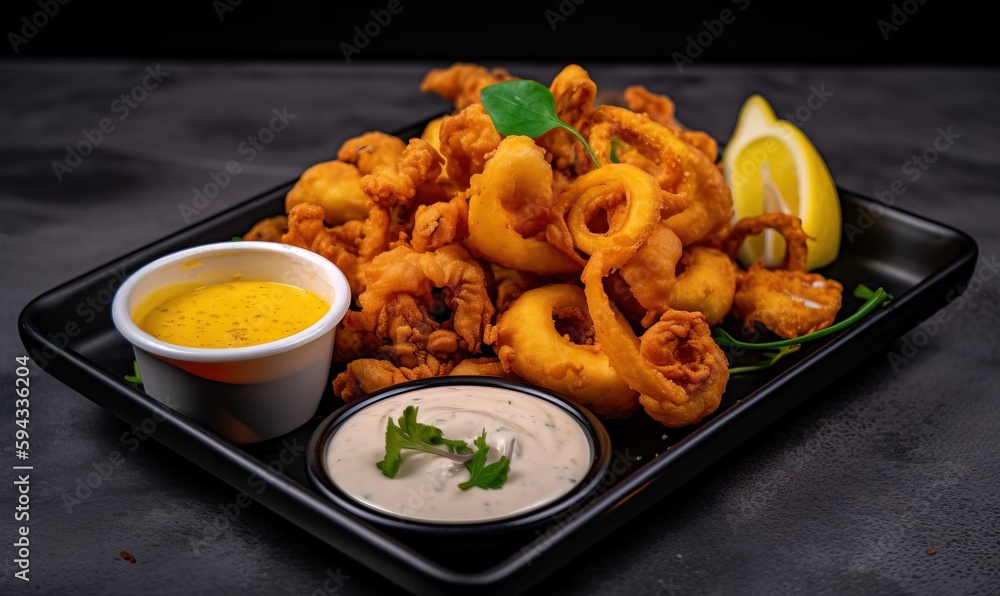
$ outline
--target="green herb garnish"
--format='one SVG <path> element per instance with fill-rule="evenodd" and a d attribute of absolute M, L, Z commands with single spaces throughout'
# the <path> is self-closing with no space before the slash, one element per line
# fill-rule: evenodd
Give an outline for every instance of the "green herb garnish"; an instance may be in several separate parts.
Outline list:
<path fill-rule="evenodd" d="M 865 303 L 852 315 L 839 323 L 818 331 L 795 338 L 770 342 L 756 343 L 750 343 L 737 340 L 720 327 L 712 327 L 712 337 L 719 346 L 736 347 L 766 350 L 794 345 L 813 340 L 842 330 L 854 324 L 877 307 L 887 305 L 891 300 L 891 296 L 881 287 L 874 291 L 860 284 L 854 291 L 854 295 L 859 298 L 867 298 Z"/>
<path fill-rule="evenodd" d="M 513 135 L 523 135 L 534 139 L 555 128 L 560 127 L 569 131 L 582 143 L 596 166 L 600 165 L 589 144 L 583 136 L 571 126 L 558 119 L 555 98 L 547 87 L 535 81 L 522 79 L 493 84 L 483 88 L 480 94 L 481 101 L 498 132 L 506 136 Z"/>
<path fill-rule="evenodd" d="M 616 164 L 621 162 L 618 156 L 618 149 L 621 143 L 618 139 L 614 139 L 611 141 L 611 145 L 609 158 L 611 162 Z"/>
<path fill-rule="evenodd" d="M 460 489 L 465 490 L 474 487 L 486 489 L 500 489 L 506 481 L 510 467 L 509 459 L 502 455 L 498 461 L 488 465 L 486 464 L 489 448 L 486 442 L 486 431 L 484 430 L 482 435 L 474 440 L 477 451 L 471 460 L 465 463 L 466 468 L 470 471 L 471 476 L 469 480 L 458 485 Z"/>
<path fill-rule="evenodd" d="M 436 427 L 417 422 L 417 408 L 409 405 L 398 419 L 398 425 L 390 418 L 387 424 L 386 435 L 386 454 L 384 459 L 375 464 L 386 477 L 393 478 L 397 475 L 401 462 L 401 449 L 411 449 L 439 455 L 448 456 L 463 455 L 472 452 L 465 441 L 445 439 L 441 430 Z M 461 457 L 463 461 L 472 457 Z M 438 446 L 444 446 L 447 450 L 442 449 Z"/>
<path fill-rule="evenodd" d="M 124 376 L 124 379 L 132 384 L 137 387 L 142 383 L 142 379 L 138 367 L 137 361 L 133 360 L 132 368 L 133 374 Z"/>
<path fill-rule="evenodd" d="M 765 359 L 754 364 L 750 365 L 730 368 L 729 371 L 730 375 L 756 371 L 771 367 L 779 360 L 785 356 L 799 350 L 802 344 L 795 344 L 789 346 L 781 347 L 774 351 L 763 352 L 762 355 Z"/>

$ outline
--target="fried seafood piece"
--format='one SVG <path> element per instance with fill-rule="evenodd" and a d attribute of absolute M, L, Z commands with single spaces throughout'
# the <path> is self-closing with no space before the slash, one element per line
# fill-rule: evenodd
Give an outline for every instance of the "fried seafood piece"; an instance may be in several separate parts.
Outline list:
<path fill-rule="evenodd" d="M 480 357 L 478 358 L 466 358 L 460 361 L 447 374 L 451 376 L 483 376 L 500 377 L 512 379 L 517 377 L 505 371 L 498 357 Z"/>
<path fill-rule="evenodd" d="M 675 120 L 675 103 L 669 98 L 662 95 L 651 93 L 643 85 L 634 85 L 625 88 L 624 97 L 629 109 L 635 112 L 642 113 L 673 131 L 684 141 L 703 152 L 712 162 L 718 161 L 718 146 L 717 141 L 705 132 L 687 129 Z"/>
<path fill-rule="evenodd" d="M 326 258 L 343 271 L 350 284 L 353 296 L 360 294 L 365 288 L 364 268 L 375 256 L 387 249 L 393 230 L 393 222 L 389 211 L 372 203 L 367 220 L 361 221 L 355 220 L 333 228 L 325 226 L 325 212 L 321 206 L 310 203 L 302 203 L 293 207 L 288 214 L 288 231 L 281 237 L 281 242 L 310 250 Z"/>
<path fill-rule="evenodd" d="M 652 175 L 635 166 L 627 164 L 608 164 L 578 177 L 559 197 L 554 211 L 560 216 L 550 228 L 565 228 L 566 234 L 549 233 L 549 237 L 554 240 L 569 235 L 575 249 L 589 255 L 602 250 L 638 249 L 661 223 L 664 214 L 677 212 L 680 197 L 663 192 Z"/>
<path fill-rule="evenodd" d="M 471 177 L 482 172 L 489 155 L 495 150 L 502 140 L 491 119 L 481 104 L 476 103 L 468 106 L 458 112 L 444 117 L 440 124 L 439 143 L 441 154 L 445 160 L 445 169 L 447 177 L 458 190 L 468 189 Z"/>
<path fill-rule="evenodd" d="M 424 363 L 412 368 L 398 366 L 387 360 L 375 358 L 361 358 L 349 362 L 344 370 L 335 377 L 332 383 L 334 394 L 348 404 L 371 393 L 402 382 L 433 377 L 445 374 L 451 369 L 438 363 Z"/>
<path fill-rule="evenodd" d="M 401 156 L 406 146 L 405 142 L 398 137 L 379 131 L 372 131 L 347 140 L 338 150 L 337 159 L 343 162 L 355 165 L 361 175 L 368 175 L 379 165 L 395 163 Z"/>
<path fill-rule="evenodd" d="M 643 310 L 639 318 L 643 327 L 648 327 L 670 307 L 671 296 L 677 283 L 676 269 L 683 253 L 683 249 L 680 240 L 670 227 L 664 223 L 657 226 L 635 253 L 619 270 L 618 274 L 623 282 L 628 285 L 627 293 Z M 617 296 L 625 293 L 625 288 L 612 292 Z"/>
<path fill-rule="evenodd" d="M 242 237 L 243 240 L 252 241 L 258 241 L 281 242 L 282 237 L 288 230 L 288 219 L 286 215 L 279 215 L 260 220 L 247 232 Z"/>
<path fill-rule="evenodd" d="M 618 271 L 605 278 L 605 289 L 630 320 L 648 329 L 669 309 L 703 313 L 709 326 L 719 324 L 732 309 L 738 269 L 735 263 L 728 255 L 717 249 L 698 245 L 683 248 L 679 240 L 669 227 L 661 225 L 626 263 Z"/>
<path fill-rule="evenodd" d="M 838 281 L 826 278 L 818 273 L 807 273 L 799 271 L 769 270 L 760 265 L 753 265 L 748 271 L 740 272 L 733 304 L 733 314 L 741 319 L 748 330 L 753 330 L 755 320 L 783 339 L 791 339 L 829 327 L 833 322 L 842 305 L 843 286 Z"/>
<path fill-rule="evenodd" d="M 492 332 L 492 340 L 504 370 L 511 371 L 526 380 L 578 401 L 594 412 L 608 418 L 628 417 L 638 406 L 638 395 L 612 367 L 604 350 L 595 340 L 594 327 L 587 310 L 587 300 L 581 287 L 569 284 L 552 284 L 529 290 L 520 295 L 501 315 Z"/>
<path fill-rule="evenodd" d="M 676 278 L 676 282 L 670 293 L 668 302 L 671 309 L 702 313 L 708 325 L 719 325 L 732 309 L 736 290 L 738 267 L 730 256 L 717 249 L 701 246 L 692 246 L 685 249 L 678 265 L 679 273 Z"/>
<path fill-rule="evenodd" d="M 468 234 L 468 201 L 464 195 L 460 194 L 446 202 L 441 201 L 428 205 L 419 205 L 414 215 L 412 228 L 410 234 L 410 245 L 418 252 L 429 252 L 456 241 L 462 241 Z"/>
<path fill-rule="evenodd" d="M 483 88 L 491 84 L 518 79 L 503 68 L 490 69 L 477 64 L 462 62 L 456 62 L 446 68 L 430 70 L 424 77 L 420 86 L 421 91 L 427 93 L 435 93 L 447 101 L 454 103 L 456 108 L 460 110 L 472 104 L 480 102 L 480 93 Z"/>
<path fill-rule="evenodd" d="M 420 136 L 420 138 L 428 143 L 438 151 L 441 152 L 440 135 L 440 128 L 444 117 L 442 116 L 431 120 L 426 124 Z"/>
<path fill-rule="evenodd" d="M 727 225 L 733 214 L 732 193 L 721 172 L 707 155 L 682 140 L 675 132 L 644 115 L 620 107 L 603 105 L 590 112 L 581 125 L 582 132 L 589 141 L 602 168 L 611 163 L 612 142 L 617 140 L 625 145 L 616 151 L 620 162 L 634 165 L 653 175 L 663 190 L 682 198 L 683 210 L 667 217 L 667 223 L 675 232 L 685 246 L 698 241 Z"/>
<path fill-rule="evenodd" d="M 418 204 L 435 202 L 447 199 L 445 189 L 436 183 L 442 171 L 443 157 L 428 143 L 418 138 L 412 138 L 396 161 L 377 165 L 371 173 L 361 178 L 359 187 L 374 203 L 384 208 L 405 207 L 407 211 L 412 212 Z"/>
<path fill-rule="evenodd" d="M 366 290 L 357 297 L 362 310 L 358 313 L 350 313 L 355 329 L 377 330 L 384 308 L 398 296 L 404 294 L 429 300 L 435 288 L 442 288 L 443 296 L 437 308 L 441 314 L 451 312 L 441 327 L 455 333 L 454 350 L 467 354 L 477 354 L 481 351 L 485 329 L 492 319 L 494 308 L 487 291 L 485 274 L 476 260 L 459 244 L 450 244 L 431 252 L 420 253 L 408 246 L 398 246 L 375 257 L 365 271 L 367 281 Z"/>
<path fill-rule="evenodd" d="M 597 87 L 585 69 L 575 64 L 567 65 L 553 80 L 549 88 L 556 102 L 556 113 L 560 120 L 576 128 L 582 121 L 584 117 L 592 111 L 597 93 Z M 546 149 L 553 167 L 558 170 L 573 170 L 579 160 L 589 160 L 580 142 L 567 130 L 558 127 L 540 136 L 536 141 L 541 146 Z"/>
<path fill-rule="evenodd" d="M 296 205 L 302 203 L 311 203 L 321 206 L 324 210 L 326 223 L 333 226 L 353 220 L 364 219 L 368 215 L 370 204 L 369 198 L 360 188 L 361 175 L 357 167 L 352 164 L 337 160 L 314 164 L 304 171 L 285 197 L 285 210 L 287 214 Z"/>
<path fill-rule="evenodd" d="M 786 244 L 786 254 L 780 269 L 792 271 L 806 271 L 808 248 L 807 244 L 808 236 L 803 230 L 800 218 L 791 214 L 777 213 L 764 213 L 756 216 L 743 218 L 732 225 L 722 242 L 722 249 L 729 254 L 731 258 L 736 259 L 741 248 L 748 236 L 759 234 L 768 229 L 773 229 L 784 237 Z"/>
<path fill-rule="evenodd" d="M 516 299 L 527 290 L 552 282 L 547 276 L 540 276 L 526 272 L 513 269 L 491 262 L 487 261 L 489 278 L 488 290 L 493 300 L 496 314 L 501 313 Z"/>
<path fill-rule="evenodd" d="M 550 90 L 556 100 L 556 113 L 560 120 L 574 127 L 578 126 L 584 117 L 592 111 L 597 93 L 597 85 L 590 77 L 588 72 L 577 64 L 570 64 L 563 68 L 556 76 L 551 83 Z"/>
<path fill-rule="evenodd" d="M 469 192 L 468 236 L 464 243 L 474 255 L 509 268 L 541 274 L 562 274 L 579 272 L 582 267 L 582 260 L 573 253 L 566 252 L 547 241 L 547 229 L 561 220 L 552 210 L 553 200 L 552 189 L 553 175 L 551 166 L 545 161 L 544 150 L 527 137 L 514 134 L 505 138 L 487 162 L 483 172 L 472 177 Z"/>
<path fill-rule="evenodd" d="M 581 276 L 597 340 L 607 355 L 612 366 L 640 396 L 640 402 L 651 416 L 668 426 L 675 427 L 696 423 L 709 414 L 717 407 L 729 378 L 725 356 L 712 339 L 702 313 L 687 313 L 683 311 L 668 311 L 638 339 L 630 324 L 617 312 L 604 289 L 603 278 L 630 258 L 630 250 L 618 251 L 599 251 L 591 256 Z M 685 319 L 690 330 L 684 328 Z"/>
<path fill-rule="evenodd" d="M 807 236 L 801 226 L 801 220 L 792 214 L 768 213 L 757 216 L 743 219 L 734 224 L 723 244 L 729 256 L 734 260 L 747 236 L 760 233 L 767 229 L 776 229 L 785 239 L 787 248 L 784 262 L 781 269 L 767 269 L 760 262 L 738 274 L 736 291 L 733 304 L 733 313 L 744 322 L 745 328 L 752 330 L 757 321 L 782 338 L 790 339 L 826 328 L 832 324 L 842 305 L 843 286 L 836 280 L 828 279 L 817 273 L 806 273 L 807 251 Z"/>
<path fill-rule="evenodd" d="M 683 404 L 677 404 L 669 399 L 659 399 L 653 395 L 641 395 L 639 401 L 646 413 L 668 427 L 681 427 L 699 422 L 718 408 L 729 379 L 728 361 L 725 354 L 712 338 L 710 328 L 701 313 L 676 310 L 669 310 L 640 337 L 640 353 L 644 362 L 664 378 L 679 386 L 688 398 Z"/>

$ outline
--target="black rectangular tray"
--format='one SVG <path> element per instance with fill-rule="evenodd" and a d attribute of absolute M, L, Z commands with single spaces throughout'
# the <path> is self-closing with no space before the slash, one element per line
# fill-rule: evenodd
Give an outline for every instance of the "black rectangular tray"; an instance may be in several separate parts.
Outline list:
<path fill-rule="evenodd" d="M 24 345 L 47 372 L 131 425 L 153 416 L 159 421 L 153 438 L 284 517 L 409 591 L 432 594 L 477 586 L 482 593 L 511 595 L 527 589 L 609 534 L 866 359 L 886 349 L 893 340 L 942 307 L 971 276 L 979 252 L 972 238 L 957 230 L 839 188 L 844 223 L 855 226 L 844 234 L 840 256 L 823 273 L 843 283 L 846 292 L 838 321 L 853 313 L 862 303 L 850 293 L 858 283 L 887 289 L 894 300 L 845 331 L 811 342 L 770 369 L 732 377 L 718 412 L 695 426 L 668 430 L 639 412 L 630 419 L 608 423 L 617 471 L 576 510 L 527 535 L 506 535 L 459 553 L 450 550 L 447 564 L 398 537 L 372 527 L 322 497 L 309 483 L 304 456 L 277 473 L 266 466 L 281 452 L 283 439 L 305 445 L 318 423 L 343 403 L 328 390 L 314 419 L 287 436 L 251 446 L 234 445 L 147 396 L 123 379 L 131 370 L 132 348 L 113 326 L 108 308 L 87 325 L 80 325 L 74 306 L 117 286 L 117 281 L 158 257 L 190 246 L 238 237 L 263 218 L 283 213 L 284 198 L 294 180 L 197 224 L 97 268 L 36 298 L 22 310 L 18 326 Z M 259 478 L 267 483 L 261 492 Z"/>

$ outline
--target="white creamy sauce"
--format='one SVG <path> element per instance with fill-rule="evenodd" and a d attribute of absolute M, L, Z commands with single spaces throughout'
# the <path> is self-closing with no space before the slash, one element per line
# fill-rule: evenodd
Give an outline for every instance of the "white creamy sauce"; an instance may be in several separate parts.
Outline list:
<path fill-rule="evenodd" d="M 539 508 L 563 496 L 581 482 L 591 467 L 593 450 L 589 433 L 569 414 L 557 406 L 523 393 L 499 388 L 468 385 L 426 388 L 386 398 L 358 411 L 335 431 L 326 450 L 327 472 L 337 486 L 359 503 L 401 518 L 446 524 L 491 521 L 513 517 Z M 439 456 L 412 450 L 403 450 L 401 466 L 395 479 L 384 476 L 375 464 L 385 457 L 385 432 L 389 418 L 398 419 L 410 404 L 418 408 L 417 421 L 441 428 L 445 438 L 465 440 L 474 450 L 473 441 L 486 429 L 486 441 L 490 448 L 487 464 L 497 461 L 513 440 L 514 446 L 507 482 L 499 489 L 471 488 L 463 491 L 457 486 L 471 477 L 464 465 Z"/>

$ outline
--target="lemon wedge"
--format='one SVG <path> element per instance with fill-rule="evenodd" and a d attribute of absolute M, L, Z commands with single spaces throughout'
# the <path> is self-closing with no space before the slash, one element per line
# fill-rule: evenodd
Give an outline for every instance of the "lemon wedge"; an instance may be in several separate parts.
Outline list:
<path fill-rule="evenodd" d="M 754 94 L 747 98 L 740 110 L 734 131 L 723 151 L 722 158 L 725 178 L 732 191 L 734 206 L 733 221 L 767 212 L 781 212 L 797 215 L 801 220 L 804 231 L 809 236 L 807 270 L 813 270 L 830 264 L 839 254 L 842 219 L 838 192 L 828 168 L 814 145 L 800 129 L 787 120 L 779 120 L 768 102 L 762 96 Z M 780 266 L 785 254 L 785 241 L 776 231 L 767 230 L 762 234 L 748 238 L 741 249 L 738 259 L 747 267 L 761 260 L 768 267 Z"/>

